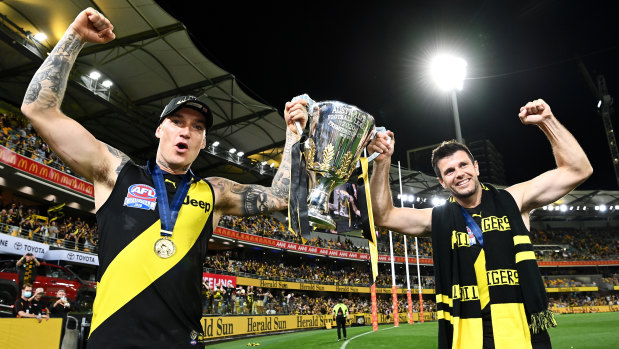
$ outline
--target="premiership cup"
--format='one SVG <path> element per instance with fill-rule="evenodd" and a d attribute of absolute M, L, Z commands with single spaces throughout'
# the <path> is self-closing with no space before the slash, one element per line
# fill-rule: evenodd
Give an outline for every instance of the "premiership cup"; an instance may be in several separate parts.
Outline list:
<path fill-rule="evenodd" d="M 330 194 L 335 187 L 347 181 L 355 168 L 364 148 L 373 135 L 375 123 L 373 116 L 353 106 L 337 101 L 325 101 L 312 104 L 309 111 L 309 125 L 308 138 L 304 144 L 304 152 L 309 182 L 308 207 L 308 215 L 311 226 L 320 228 L 333 229 L 337 226 L 329 214 L 329 200 Z"/>

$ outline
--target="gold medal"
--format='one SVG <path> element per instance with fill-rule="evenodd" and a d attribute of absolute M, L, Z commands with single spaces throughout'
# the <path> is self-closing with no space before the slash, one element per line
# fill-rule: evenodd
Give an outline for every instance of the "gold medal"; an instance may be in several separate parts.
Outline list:
<path fill-rule="evenodd" d="M 173 241 L 166 237 L 161 237 L 163 238 L 158 239 L 155 244 L 154 246 L 154 250 L 158 257 L 163 258 L 168 258 L 172 256 L 175 252 L 175 246 L 173 242 Z"/>

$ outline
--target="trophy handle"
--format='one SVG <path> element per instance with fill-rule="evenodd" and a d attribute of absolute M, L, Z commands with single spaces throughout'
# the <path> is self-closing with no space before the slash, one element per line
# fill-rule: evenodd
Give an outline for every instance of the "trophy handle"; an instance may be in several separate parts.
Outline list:
<path fill-rule="evenodd" d="M 374 139 L 377 133 L 379 132 L 386 133 L 386 128 L 382 126 L 378 127 L 376 127 L 373 131 L 371 137 L 368 139 L 370 140 Z M 375 152 L 368 157 L 368 162 L 370 162 L 375 158 L 381 154 L 379 153 Z M 388 137 L 389 138 L 388 143 L 390 143 L 392 138 Z M 359 162 L 357 165 L 358 168 L 359 164 Z"/>

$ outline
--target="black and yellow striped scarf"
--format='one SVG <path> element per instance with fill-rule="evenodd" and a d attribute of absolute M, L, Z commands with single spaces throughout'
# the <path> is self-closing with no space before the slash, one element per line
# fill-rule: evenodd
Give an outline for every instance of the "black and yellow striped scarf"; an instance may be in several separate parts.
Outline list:
<path fill-rule="evenodd" d="M 484 247 L 476 258 L 470 247 L 465 221 L 459 206 L 452 197 L 446 204 L 434 208 L 432 216 L 432 239 L 436 285 L 437 315 L 439 322 L 439 348 L 483 348 L 482 309 L 490 305 L 494 341 L 497 348 L 531 348 L 531 334 L 536 334 L 556 325 L 553 313 L 549 310 L 546 294 L 527 229 L 521 217 L 518 207 L 510 193 L 482 184 L 481 219 Z"/>

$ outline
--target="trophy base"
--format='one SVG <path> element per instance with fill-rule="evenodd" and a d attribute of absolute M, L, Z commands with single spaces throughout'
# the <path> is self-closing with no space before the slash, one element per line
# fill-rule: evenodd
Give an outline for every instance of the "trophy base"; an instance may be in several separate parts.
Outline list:
<path fill-rule="evenodd" d="M 308 217 L 309 215 L 309 221 L 311 226 L 318 228 L 325 229 L 333 229 L 337 228 L 335 223 L 331 217 L 327 215 L 323 215 L 317 212 L 309 212 Z"/>

